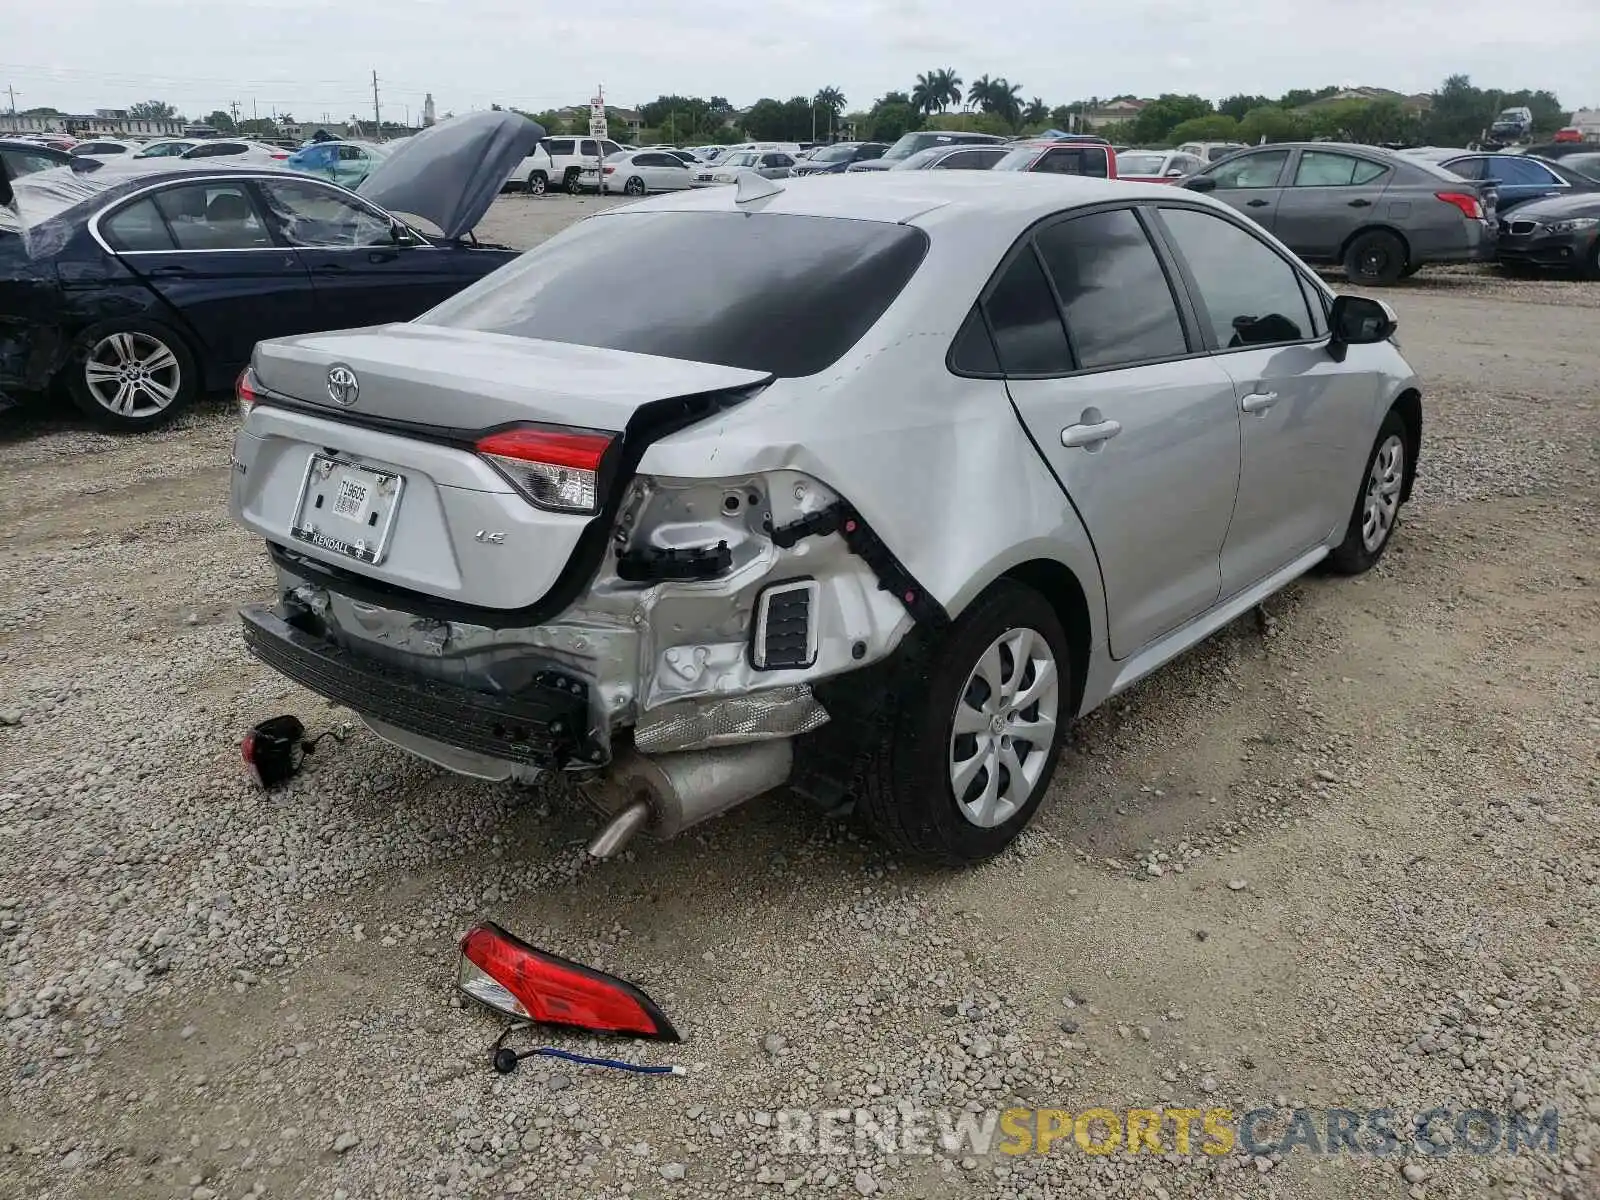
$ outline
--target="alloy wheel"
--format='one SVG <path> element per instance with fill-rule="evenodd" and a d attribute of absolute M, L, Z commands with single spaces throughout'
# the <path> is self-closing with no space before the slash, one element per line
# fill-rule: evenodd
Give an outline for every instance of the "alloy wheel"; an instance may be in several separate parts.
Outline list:
<path fill-rule="evenodd" d="M 949 778 L 958 807 L 968 822 L 985 829 L 1004 824 L 1025 806 L 1039 785 L 1055 738 L 1060 696 L 1060 673 L 1048 640 L 1034 629 L 1024 627 L 1007 630 L 992 642 L 970 674 L 954 711 L 949 749 Z"/>
<path fill-rule="evenodd" d="M 84 363 L 84 380 L 94 400 L 109 412 L 125 418 L 147 418 L 164 411 L 179 397 L 182 382 L 181 366 L 172 349 L 158 338 L 148 333 L 134 331 L 108 334 L 93 345 Z"/>
<path fill-rule="evenodd" d="M 1391 435 L 1383 441 L 1374 457 L 1367 484 L 1362 517 L 1362 542 L 1368 553 L 1374 552 L 1385 542 L 1393 528 L 1399 506 L 1404 477 L 1404 443 L 1398 435 Z"/>

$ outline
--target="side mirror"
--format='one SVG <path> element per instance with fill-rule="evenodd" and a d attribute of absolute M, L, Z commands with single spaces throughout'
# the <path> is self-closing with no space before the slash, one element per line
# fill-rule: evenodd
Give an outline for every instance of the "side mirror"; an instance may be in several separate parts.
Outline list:
<path fill-rule="evenodd" d="M 1184 173 L 1181 168 L 1174 167 L 1167 170 L 1164 175 L 1168 178 L 1178 178 L 1182 177 Z"/>
<path fill-rule="evenodd" d="M 1341 294 L 1334 299 L 1330 316 L 1331 341 L 1329 346 L 1336 360 L 1342 360 L 1347 346 L 1372 344 L 1386 340 L 1396 332 L 1398 322 L 1394 310 L 1385 302 L 1357 295 Z"/>
<path fill-rule="evenodd" d="M 1214 176 L 1204 175 L 1197 175 L 1184 180 L 1180 185 L 1186 189 L 1204 193 L 1214 191 L 1218 185 Z"/>
<path fill-rule="evenodd" d="M 390 230 L 391 240 L 397 248 L 409 248 L 415 245 L 415 239 L 411 236 L 410 232 L 404 224 L 397 220 L 391 223 Z"/>

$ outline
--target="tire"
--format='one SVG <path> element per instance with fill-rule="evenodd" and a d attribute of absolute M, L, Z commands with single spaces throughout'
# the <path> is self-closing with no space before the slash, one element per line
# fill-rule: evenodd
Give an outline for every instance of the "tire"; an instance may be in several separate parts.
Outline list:
<path fill-rule="evenodd" d="M 1576 269 L 1577 278 L 1588 280 L 1600 280 L 1600 237 L 1590 247 L 1588 255 L 1579 264 Z"/>
<path fill-rule="evenodd" d="M 1404 243 L 1395 235 L 1384 230 L 1370 230 L 1358 235 L 1347 248 L 1343 262 L 1345 274 L 1351 283 L 1379 286 L 1390 286 L 1401 277 L 1407 265 L 1407 252 Z"/>
<path fill-rule="evenodd" d="M 1343 575 L 1358 575 L 1370 570 L 1383 556 L 1398 526 L 1410 451 L 1406 425 L 1397 412 L 1391 410 L 1384 419 L 1367 460 L 1344 539 L 1327 560 L 1330 570 Z M 1375 524 L 1375 530 L 1369 535 L 1369 520 Z"/>
<path fill-rule="evenodd" d="M 565 172 L 563 178 L 563 188 L 569 195 L 577 195 L 579 191 L 580 168 L 570 166 Z"/>
<path fill-rule="evenodd" d="M 545 195 L 548 190 L 548 177 L 544 171 L 534 170 L 528 175 L 526 190 L 530 195 L 539 196 Z"/>
<path fill-rule="evenodd" d="M 884 723 L 857 787 L 857 811 L 870 829 L 893 848 L 918 857 L 956 866 L 979 862 L 1001 852 L 1026 827 L 1044 798 L 1062 746 L 1072 698 L 1068 640 L 1053 609 L 1038 592 L 1012 581 L 1002 581 L 982 596 L 952 627 L 908 653 L 898 685 L 882 717 Z M 1009 701 L 996 708 L 991 702 L 997 690 L 1014 698 L 1036 693 L 1034 703 L 1018 711 Z M 1031 727 L 1049 735 L 1028 740 L 1003 731 Z M 971 725 L 970 732 L 956 733 L 958 715 Z M 1017 652 L 1021 645 L 1027 664 L 1018 673 Z"/>
<path fill-rule="evenodd" d="M 194 355 L 183 338 L 166 325 L 135 318 L 106 321 L 89 328 L 76 339 L 64 371 L 69 395 L 79 409 L 106 427 L 136 433 L 162 426 L 179 414 L 200 392 L 200 377 Z"/>
<path fill-rule="evenodd" d="M 638 177 L 630 177 L 625 183 L 623 189 L 623 194 L 631 196 L 643 196 L 646 192 L 646 187 L 643 180 Z"/>

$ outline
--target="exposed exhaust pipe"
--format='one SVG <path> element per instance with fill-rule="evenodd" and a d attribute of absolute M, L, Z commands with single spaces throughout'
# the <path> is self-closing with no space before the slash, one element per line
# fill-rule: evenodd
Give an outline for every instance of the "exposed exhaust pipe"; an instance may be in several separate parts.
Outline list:
<path fill-rule="evenodd" d="M 789 739 L 775 739 L 736 746 L 644 756 L 630 749 L 619 754 L 604 777 L 581 788 L 587 800 L 612 818 L 590 844 L 587 852 L 596 859 L 607 859 L 619 853 L 642 828 L 660 841 L 675 837 L 686 829 L 785 784 L 791 775 L 793 754 Z"/>

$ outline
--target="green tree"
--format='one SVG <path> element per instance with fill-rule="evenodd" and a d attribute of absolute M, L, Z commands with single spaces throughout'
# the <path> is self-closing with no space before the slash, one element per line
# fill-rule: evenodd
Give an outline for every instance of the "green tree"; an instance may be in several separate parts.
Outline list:
<path fill-rule="evenodd" d="M 1215 115 L 1211 102 L 1196 95 L 1163 94 L 1140 110 L 1132 122 L 1136 142 L 1144 146 L 1179 140 L 1175 136 L 1176 128 L 1186 122 Z M 1231 126 L 1233 119 L 1225 118 Z M 1185 140 L 1203 140 L 1192 138 Z"/>
<path fill-rule="evenodd" d="M 158 100 L 147 100 L 132 104 L 128 110 L 130 117 L 143 120 L 178 120 L 178 110 L 171 104 Z"/>
<path fill-rule="evenodd" d="M 1332 85 L 1317 89 L 1292 89 L 1284 93 L 1277 102 L 1281 107 L 1293 109 L 1302 107 L 1315 101 L 1327 98 L 1338 93 L 1341 89 L 1336 86 Z"/>
<path fill-rule="evenodd" d="M 939 116 L 931 122 L 933 127 L 942 130 L 961 132 L 975 132 L 999 135 L 1008 135 L 1014 130 L 1004 117 L 997 113 L 975 112 L 960 112 Z"/>
<path fill-rule="evenodd" d="M 940 68 L 919 75 L 911 94 L 911 104 L 920 112 L 930 115 L 937 111 L 941 113 L 953 106 L 959 106 L 962 101 L 962 80 L 953 68 Z"/>
<path fill-rule="evenodd" d="M 819 89 L 812 101 L 818 109 L 827 112 L 826 127 L 831 137 L 838 124 L 838 118 L 846 103 L 846 97 L 839 88 L 830 85 Z"/>
<path fill-rule="evenodd" d="M 1385 98 L 1372 101 L 1353 100 L 1317 107 L 1304 117 L 1312 135 L 1369 144 L 1410 140 L 1421 132 L 1418 121 L 1405 111 L 1397 99 Z"/>
<path fill-rule="evenodd" d="M 921 123 L 922 112 L 912 101 L 912 97 L 904 92 L 892 91 L 887 93 L 874 104 L 864 124 L 858 128 L 858 134 L 875 141 L 894 142 L 905 133 L 917 129 Z"/>
<path fill-rule="evenodd" d="M 235 132 L 236 127 L 235 122 L 230 113 L 222 110 L 215 110 L 203 119 L 202 123 L 208 125 L 222 133 L 231 134 Z"/>
<path fill-rule="evenodd" d="M 1275 104 L 1269 97 L 1263 96 L 1239 94 L 1227 97 L 1216 106 L 1218 112 L 1241 122 L 1248 113 Z"/>
<path fill-rule="evenodd" d="M 1256 144 L 1264 138 L 1268 142 L 1296 141 L 1305 135 L 1304 123 L 1296 113 L 1270 103 L 1246 111 L 1239 121 L 1238 130 L 1238 139 L 1249 144 Z"/>
<path fill-rule="evenodd" d="M 984 74 L 973 81 L 967 90 L 966 95 L 965 109 L 969 111 L 992 111 L 990 106 L 992 91 L 996 84 L 988 75 Z"/>
<path fill-rule="evenodd" d="M 1073 107 L 1065 105 L 1060 105 L 1051 109 L 1049 113 L 1049 119 L 1052 125 L 1066 131 L 1070 126 L 1074 114 L 1077 110 Z"/>
<path fill-rule="evenodd" d="M 1175 144 L 1193 141 L 1227 141 L 1238 140 L 1238 123 L 1232 118 L 1221 114 L 1214 113 L 1186 120 L 1170 129 L 1165 140 Z M 1133 124 L 1138 125 L 1137 118 Z"/>
<path fill-rule="evenodd" d="M 755 102 L 746 113 L 743 121 L 745 132 L 754 140 L 770 141 L 784 140 L 787 129 L 787 121 L 784 104 L 772 98 L 762 98 Z"/>
<path fill-rule="evenodd" d="M 1041 97 L 1032 98 L 1024 108 L 1022 116 L 1024 122 L 1029 125 L 1043 126 L 1050 118 L 1051 114 L 1050 110 Z"/>
<path fill-rule="evenodd" d="M 1534 128 L 1537 133 L 1552 134 L 1567 124 L 1571 112 L 1563 108 L 1557 96 L 1549 90 L 1523 90 L 1501 94 L 1496 109 L 1511 107 L 1528 107 L 1533 114 Z"/>

